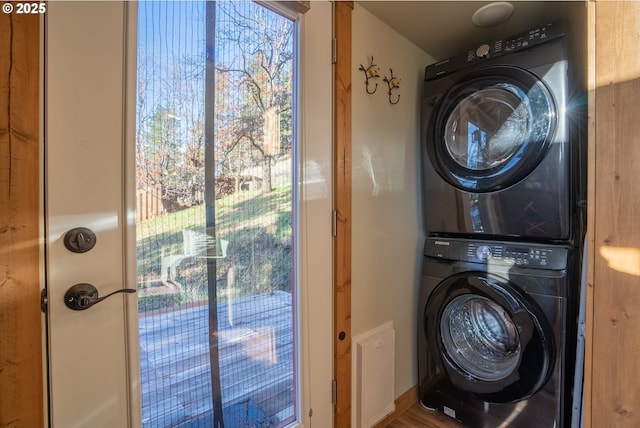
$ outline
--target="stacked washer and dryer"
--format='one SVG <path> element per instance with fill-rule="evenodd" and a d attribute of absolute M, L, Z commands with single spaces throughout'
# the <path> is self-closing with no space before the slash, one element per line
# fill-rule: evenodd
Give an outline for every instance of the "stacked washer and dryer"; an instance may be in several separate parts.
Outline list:
<path fill-rule="evenodd" d="M 569 54 L 566 29 L 562 22 L 553 22 L 507 39 L 496 41 L 426 68 L 422 111 L 423 182 L 425 241 L 422 282 L 419 293 L 419 382 L 421 403 L 472 427 L 546 428 L 570 426 L 574 386 L 579 298 L 581 287 L 581 259 L 585 225 L 585 185 L 584 92 L 572 78 L 575 66 Z"/>

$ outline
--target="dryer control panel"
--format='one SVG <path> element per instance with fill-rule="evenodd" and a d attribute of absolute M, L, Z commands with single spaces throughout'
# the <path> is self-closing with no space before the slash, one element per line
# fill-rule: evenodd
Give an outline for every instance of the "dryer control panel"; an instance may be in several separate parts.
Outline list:
<path fill-rule="evenodd" d="M 487 264 L 494 264 L 504 266 L 512 266 L 552 270 L 561 270 L 566 269 L 569 249 L 564 246 L 560 246 L 531 243 L 509 243 L 498 241 L 480 241 L 464 239 L 440 238 L 426 238 L 424 256 L 455 261 L 462 261 Z"/>
<path fill-rule="evenodd" d="M 563 21 L 560 20 L 537 27 L 509 38 L 499 40 L 489 43 L 485 43 L 471 49 L 465 53 L 439 62 L 426 67 L 425 72 L 425 79 L 428 80 L 440 77 L 483 61 L 487 59 L 496 57 L 521 50 L 530 48 L 564 36 L 565 33 Z"/>

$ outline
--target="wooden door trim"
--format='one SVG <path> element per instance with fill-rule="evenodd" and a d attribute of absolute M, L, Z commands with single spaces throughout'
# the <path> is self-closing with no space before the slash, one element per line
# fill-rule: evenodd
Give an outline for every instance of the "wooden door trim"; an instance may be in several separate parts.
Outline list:
<path fill-rule="evenodd" d="M 20 14 L 0 14 L 0 75 L 0 306 L 0 407 L 0 426 L 42 427 L 44 423 L 44 397 L 42 331 L 42 314 L 40 309 L 41 269 L 40 232 L 40 44 L 40 16 Z"/>
<path fill-rule="evenodd" d="M 352 158 L 351 154 L 352 122 L 351 76 L 352 50 L 352 11 L 354 6 L 352 1 L 336 1 L 334 5 L 334 32 L 336 51 L 334 94 L 334 163 L 335 167 L 334 188 L 334 208 L 336 212 L 336 234 L 334 242 L 334 367 L 335 393 L 334 428 L 349 428 L 351 423 L 351 259 L 352 217 L 351 213 L 352 191 Z"/>

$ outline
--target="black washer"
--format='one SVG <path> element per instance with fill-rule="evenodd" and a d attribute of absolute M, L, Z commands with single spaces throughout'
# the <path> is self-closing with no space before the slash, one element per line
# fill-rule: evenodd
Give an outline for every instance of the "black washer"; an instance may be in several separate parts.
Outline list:
<path fill-rule="evenodd" d="M 498 403 L 517 401 L 526 398 L 539 391 L 550 375 L 555 355 L 555 349 L 552 330 L 544 314 L 535 301 L 521 292 L 518 287 L 501 277 L 483 272 L 470 271 L 456 274 L 443 280 L 430 295 L 424 313 L 424 327 L 428 342 L 439 348 L 439 362 L 455 387 L 472 392 L 487 402 Z M 451 337 L 455 335 L 461 336 L 456 340 Z"/>
<path fill-rule="evenodd" d="M 572 377 L 575 360 L 575 313 L 573 309 L 576 297 L 571 285 L 575 280 L 575 250 L 569 246 L 528 242 L 430 237 L 425 242 L 422 282 L 419 292 L 418 361 L 420 400 L 423 406 L 454 418 L 469 427 L 482 428 L 505 426 L 512 428 L 549 427 L 564 427 L 569 419 Z"/>

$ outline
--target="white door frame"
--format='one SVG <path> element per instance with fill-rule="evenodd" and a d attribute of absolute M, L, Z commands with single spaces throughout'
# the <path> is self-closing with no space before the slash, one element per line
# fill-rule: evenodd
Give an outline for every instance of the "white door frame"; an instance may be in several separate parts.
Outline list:
<path fill-rule="evenodd" d="M 124 188 L 122 159 L 125 137 L 124 90 L 126 65 L 124 59 L 126 2 L 50 2 L 46 16 L 45 53 L 45 199 L 46 207 L 49 371 L 51 425 L 55 427 L 111 427 L 127 425 L 129 393 L 126 377 L 117 375 L 126 366 L 127 350 L 122 337 L 127 321 L 123 307 L 128 303 L 135 308 L 136 298 L 131 295 L 116 295 L 86 311 L 72 311 L 64 305 L 64 293 L 75 283 L 90 283 L 96 286 L 101 296 L 126 286 L 124 251 L 126 213 L 122 193 Z M 81 254 L 72 253 L 65 248 L 63 241 L 66 232 L 73 227 L 88 227 L 96 233 L 97 243 L 91 251 Z"/>
<path fill-rule="evenodd" d="M 72 311 L 64 305 L 64 293 L 73 284 L 87 282 L 95 285 L 101 296 L 122 288 L 136 288 L 135 252 L 125 257 L 125 248 L 135 248 L 134 144 L 125 144 L 135 140 L 136 2 L 49 2 L 46 19 L 45 48 L 45 154 L 46 252 L 48 301 L 48 336 L 50 423 L 53 428 L 90 427 L 136 427 L 141 425 L 138 354 L 137 307 L 135 294 L 115 295 L 86 311 Z M 332 427 L 331 379 L 333 371 L 332 328 L 332 240 L 331 235 L 332 181 L 332 119 L 331 4 L 327 1 L 313 2 L 311 10 L 301 18 L 300 46 L 301 70 L 300 95 L 301 160 L 298 166 L 300 209 L 299 330 L 300 343 L 299 370 L 301 396 L 300 413 L 302 426 Z M 97 233 L 96 247 L 84 254 L 71 253 L 63 245 L 64 234 L 73 227 L 88 227 Z"/>

